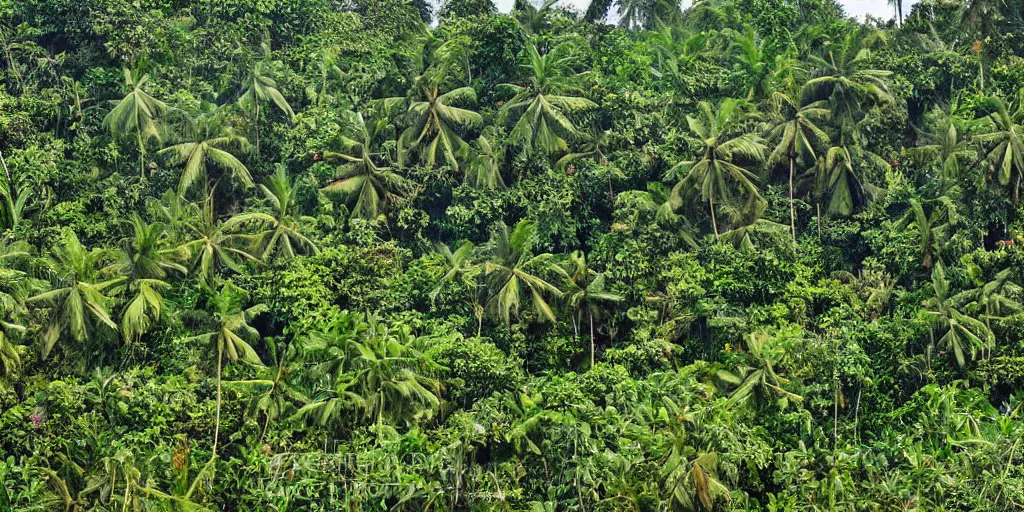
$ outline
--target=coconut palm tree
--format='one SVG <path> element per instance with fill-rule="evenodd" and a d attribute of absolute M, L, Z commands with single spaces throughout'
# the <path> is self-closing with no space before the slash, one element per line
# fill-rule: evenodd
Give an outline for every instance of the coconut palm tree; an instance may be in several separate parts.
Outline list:
<path fill-rule="evenodd" d="M 242 273 L 241 263 L 245 261 L 258 262 L 258 258 L 252 254 L 248 248 L 252 243 L 254 236 L 246 233 L 240 233 L 233 229 L 239 222 L 232 222 L 230 218 L 224 222 L 219 222 L 215 216 L 211 192 L 204 201 L 198 217 L 185 224 L 187 241 L 182 246 L 188 250 L 191 257 L 190 269 L 196 273 L 202 285 L 208 288 L 212 285 L 218 272 L 223 268 Z"/>
<path fill-rule="evenodd" d="M 480 136 L 476 141 L 476 148 L 471 150 L 471 156 L 464 175 L 463 183 L 475 189 L 486 190 L 502 190 L 506 188 L 501 172 L 500 163 L 503 158 L 502 150 L 495 147 L 486 136 Z"/>
<path fill-rule="evenodd" d="M 574 333 L 578 338 L 580 329 L 584 328 L 585 324 L 589 325 L 590 355 L 591 368 L 595 363 L 595 320 L 599 319 L 602 313 L 602 304 L 618 302 L 624 300 L 622 296 L 606 290 L 605 275 L 589 268 L 585 255 L 580 251 L 574 251 L 570 256 L 566 266 L 565 271 L 568 276 L 568 287 L 563 296 L 564 303 L 568 309 L 573 323 Z"/>
<path fill-rule="evenodd" d="M 776 396 L 780 406 L 784 408 L 790 401 L 799 402 L 804 398 L 783 388 L 791 382 L 776 373 L 775 366 L 780 362 L 773 359 L 773 352 L 765 350 L 766 345 L 774 339 L 767 333 L 762 330 L 744 335 L 744 340 L 749 358 L 748 363 L 739 367 L 733 372 L 722 370 L 717 373 L 719 379 L 734 388 L 729 397 L 730 405 L 745 401 L 752 397 L 762 402 L 769 397 Z"/>
<path fill-rule="evenodd" d="M 342 163 L 337 169 L 336 179 L 321 189 L 326 192 L 339 193 L 346 197 L 352 205 L 351 210 L 355 217 L 366 219 L 374 219 L 382 213 L 386 205 L 395 202 L 411 189 L 411 183 L 391 168 L 377 164 L 382 160 L 382 155 L 375 151 L 377 141 L 383 133 L 387 125 L 387 121 L 383 119 L 368 125 L 361 114 L 348 112 L 346 116 L 345 132 L 339 137 L 342 152 L 324 152 L 323 157 L 328 160 L 338 160 Z"/>
<path fill-rule="evenodd" d="M 237 215 L 226 222 L 227 227 L 248 223 L 260 224 L 264 229 L 256 235 L 256 251 L 259 258 L 267 262 L 274 257 L 286 260 L 293 258 L 298 254 L 308 252 L 316 254 L 320 252 L 316 244 L 302 232 L 304 223 L 312 222 L 313 218 L 297 215 L 296 195 L 297 191 L 282 164 L 277 164 L 275 174 L 267 178 L 266 182 L 259 185 L 260 191 L 271 207 L 273 213 L 251 212 Z"/>
<path fill-rule="evenodd" d="M 510 326 L 512 316 L 518 316 L 521 308 L 523 293 L 529 293 L 530 301 L 540 319 L 555 322 L 555 315 L 544 296 L 561 297 L 562 293 L 557 287 L 544 278 L 545 273 L 566 277 L 565 271 L 555 263 L 553 255 L 547 253 L 533 255 L 531 251 L 536 231 L 535 224 L 528 220 L 522 220 L 510 231 L 502 221 L 498 223 L 488 244 L 482 248 L 485 286 L 487 297 L 484 302 L 486 311 Z"/>
<path fill-rule="evenodd" d="M 139 164 L 141 172 L 145 175 L 145 166 L 146 144 L 151 140 L 162 141 L 159 124 L 167 113 L 168 108 L 165 103 L 155 98 L 144 90 L 150 78 L 148 74 L 143 74 L 139 68 L 132 70 L 125 68 L 123 72 L 126 86 L 129 91 L 103 119 L 103 126 L 115 136 L 133 136 L 136 140 L 140 156 Z"/>
<path fill-rule="evenodd" d="M 865 164 L 872 163 L 887 170 L 888 164 L 875 154 L 856 147 L 835 146 L 828 149 L 825 155 L 821 157 L 814 171 L 816 180 L 815 193 L 818 199 L 819 232 L 820 230 L 820 201 L 827 198 L 827 213 L 848 216 L 878 193 L 879 189 L 868 182 L 864 175 Z"/>
<path fill-rule="evenodd" d="M 225 283 L 217 293 L 210 298 L 208 306 L 212 313 L 215 330 L 192 337 L 191 339 L 213 343 L 217 352 L 217 399 L 214 438 L 212 452 L 216 458 L 219 437 L 220 417 L 222 398 L 222 380 L 224 359 L 227 358 L 229 362 L 241 361 L 253 365 L 261 365 L 261 360 L 250 344 L 261 337 L 259 332 L 249 324 L 252 319 L 268 310 L 264 304 L 258 304 L 246 308 L 245 303 L 247 298 L 245 292 L 231 283 Z"/>
<path fill-rule="evenodd" d="M 459 133 L 479 127 L 483 122 L 483 118 L 476 112 L 455 106 L 460 104 L 470 105 L 476 102 L 476 94 L 472 87 L 457 88 L 444 93 L 440 93 L 440 84 L 444 82 L 445 77 L 437 73 L 428 73 L 428 76 L 417 83 L 415 87 L 421 98 L 409 102 L 406 114 L 409 124 L 400 137 L 399 142 L 403 148 L 415 152 L 424 164 L 431 167 L 443 163 L 458 168 L 460 159 L 465 158 L 469 147 Z"/>
<path fill-rule="evenodd" d="M 841 42 L 824 45 L 828 50 L 824 56 L 810 54 L 809 58 L 816 65 L 815 76 L 806 82 L 806 92 L 810 100 L 826 100 L 833 116 L 839 124 L 842 142 L 850 143 L 855 130 L 855 120 L 872 105 L 893 101 L 888 81 L 892 72 L 871 68 L 873 47 L 884 41 L 884 33 L 862 26 L 849 32 Z"/>
<path fill-rule="evenodd" d="M 161 150 L 158 154 L 167 157 L 173 165 L 179 165 L 183 167 L 178 186 L 179 193 L 184 195 L 198 182 L 209 188 L 207 177 L 211 169 L 217 169 L 229 175 L 232 180 L 248 188 L 253 186 L 253 180 L 247 168 L 235 155 L 248 151 L 248 141 L 243 136 L 237 135 L 231 127 L 225 123 L 216 110 L 199 115 L 193 129 L 189 130 L 182 142 Z"/>
<path fill-rule="evenodd" d="M 803 94 L 798 91 L 792 92 L 776 91 L 771 94 L 773 102 L 777 109 L 775 123 L 766 136 L 776 144 L 768 160 L 774 162 L 786 161 L 789 166 L 789 177 L 788 181 L 791 224 L 790 228 L 792 239 L 796 241 L 794 191 L 794 182 L 796 162 L 799 156 L 806 156 L 812 162 L 817 161 L 814 145 L 828 142 L 828 135 L 815 123 L 828 118 L 829 113 L 823 102 L 815 102 L 805 105 L 800 103 Z"/>
<path fill-rule="evenodd" d="M 976 160 L 977 152 L 967 139 L 971 126 L 966 121 L 936 107 L 927 115 L 928 125 L 927 129 L 919 132 L 918 145 L 911 150 L 914 155 L 921 158 L 935 168 L 942 180 L 941 187 L 944 191 L 961 180 L 962 176 L 961 163 Z"/>
<path fill-rule="evenodd" d="M 1020 199 L 1021 177 L 1024 172 L 1024 115 L 1024 101 L 1017 101 L 1011 104 L 999 97 L 991 97 L 986 100 L 985 104 L 991 111 L 987 117 L 988 123 L 976 137 L 987 149 L 986 160 L 992 168 L 1001 185 L 1010 189 L 1014 202 L 1019 203 Z"/>
<path fill-rule="evenodd" d="M 263 52 L 263 59 L 255 61 L 251 64 L 243 80 L 242 91 L 236 102 L 244 108 L 247 107 L 252 109 L 256 138 L 256 153 L 260 153 L 259 127 L 260 109 L 262 105 L 271 103 L 287 116 L 289 121 L 293 121 L 295 116 L 291 107 L 281 92 L 273 76 L 277 69 L 282 65 L 279 61 L 270 61 L 270 44 L 265 41 L 260 45 Z"/>
<path fill-rule="evenodd" d="M 20 364 L 20 351 L 14 340 L 26 331 L 26 327 L 18 320 L 17 315 L 24 310 L 25 297 L 40 285 L 25 272 L 23 263 L 30 257 L 30 246 L 24 242 L 8 243 L 0 242 L 0 378 L 8 378 Z"/>
<path fill-rule="evenodd" d="M 355 315 L 354 322 L 341 317 L 329 327 L 328 332 L 318 335 L 318 342 L 306 357 L 326 363 L 317 367 L 322 376 L 327 378 L 327 386 L 317 399 L 299 409 L 297 416 L 315 419 L 322 424 L 336 422 L 348 413 L 361 412 L 362 418 L 374 421 L 380 434 L 385 424 L 410 426 L 432 417 L 440 405 L 440 387 L 438 382 L 428 375 L 438 367 L 430 358 L 416 349 L 416 340 L 408 326 L 403 324 L 388 325 L 373 314 Z"/>
<path fill-rule="evenodd" d="M 514 125 L 510 133 L 510 140 L 546 154 L 567 151 L 566 139 L 577 136 L 576 128 L 567 116 L 578 111 L 596 108 L 596 104 L 585 98 L 567 95 L 575 90 L 572 84 L 574 77 L 569 66 L 571 58 L 559 56 L 563 51 L 558 47 L 542 56 L 533 44 L 529 43 L 526 48 L 526 63 L 522 66 L 530 71 L 529 85 L 503 84 L 498 86 L 514 92 L 514 97 L 503 107 L 498 121 L 514 120 Z"/>
<path fill-rule="evenodd" d="M 737 160 L 761 161 L 766 157 L 767 149 L 762 138 L 755 134 L 742 131 L 743 123 L 751 118 L 748 108 L 749 104 L 741 100 L 725 99 L 716 107 L 706 102 L 699 103 L 697 116 L 686 116 L 689 134 L 695 138 L 700 149 L 694 159 L 680 162 L 670 168 L 666 175 L 666 180 L 675 177 L 679 179 L 672 192 L 676 204 L 681 203 L 681 197 L 689 190 L 696 190 L 704 201 L 708 202 L 715 239 L 720 239 L 716 211 L 716 202 L 736 203 L 737 195 L 733 188 L 738 188 L 745 204 L 751 206 L 755 203 L 763 200 L 756 184 L 757 178 L 752 172 L 737 164 Z M 732 182 L 732 187 L 727 186 L 727 182 Z"/>
<path fill-rule="evenodd" d="M 925 269 L 931 269 L 935 261 L 941 261 L 941 255 L 959 220 L 955 203 L 949 196 L 945 195 L 931 201 L 923 202 L 915 198 L 910 198 L 910 208 L 898 225 L 900 229 L 915 229 L 919 236 L 919 243 L 922 251 L 923 259 L 922 263 Z"/>
<path fill-rule="evenodd" d="M 939 346 L 952 352 L 959 368 L 966 366 L 968 351 L 972 359 L 993 347 L 995 343 L 995 336 L 985 323 L 960 311 L 955 300 L 950 294 L 950 284 L 946 276 L 944 267 L 940 261 L 932 268 L 932 281 L 930 285 L 932 296 L 925 301 L 922 313 L 941 334 Z"/>
<path fill-rule="evenodd" d="M 121 333 L 127 341 L 137 341 L 141 335 L 148 331 L 154 321 L 159 319 L 164 308 L 164 301 L 160 291 L 170 286 L 165 280 L 170 273 L 187 274 L 187 268 L 181 263 L 187 259 L 187 248 L 168 244 L 168 237 L 165 226 L 159 222 L 148 224 L 137 215 L 133 215 L 130 220 L 132 227 L 132 235 L 123 241 L 118 261 L 114 265 L 116 271 L 121 277 L 118 287 L 122 288 L 126 296 L 126 304 L 121 314 Z"/>
<path fill-rule="evenodd" d="M 592 158 L 598 165 L 606 168 L 607 172 L 609 192 L 609 202 L 614 204 L 614 190 L 613 186 L 614 168 L 608 165 L 607 155 L 612 137 L 611 131 L 602 129 L 595 121 L 589 131 L 580 135 L 580 144 L 577 152 L 569 153 L 559 159 L 556 163 L 559 167 L 565 168 L 577 160 L 583 158 Z"/>
<path fill-rule="evenodd" d="M 107 313 L 110 300 L 104 293 L 119 282 L 117 278 L 111 278 L 104 270 L 112 254 L 106 249 L 88 249 L 82 245 L 74 232 L 67 230 L 63 233 L 61 243 L 52 248 L 43 263 L 52 289 L 27 298 L 29 304 L 42 304 L 49 308 L 49 316 L 45 323 L 42 335 L 42 353 L 44 358 L 48 356 L 56 342 L 66 333 L 74 341 L 81 343 L 95 334 L 100 325 L 105 325 L 116 332 L 117 326 Z"/>
<path fill-rule="evenodd" d="M 477 253 L 477 247 L 466 240 L 453 251 L 450 247 L 442 243 L 435 244 L 435 252 L 443 257 L 448 268 L 445 274 L 440 280 L 437 287 L 430 292 L 430 297 L 433 302 L 447 284 L 459 279 L 462 285 L 466 287 L 470 302 L 473 308 L 473 314 L 477 321 L 477 337 L 481 335 L 483 317 L 485 312 L 484 307 L 480 303 L 480 285 L 479 278 L 485 268 L 475 260 Z"/>
<path fill-rule="evenodd" d="M 985 282 L 977 278 L 982 270 L 974 265 L 968 268 L 968 274 L 979 284 L 976 288 L 959 293 L 952 300 L 959 304 L 964 304 L 965 309 L 972 311 L 976 310 L 981 312 L 986 324 L 990 325 L 991 319 L 1000 319 L 1024 311 L 1024 306 L 1013 297 L 1020 297 L 1024 289 L 1012 280 L 1015 271 L 1012 267 L 1004 269 L 996 273 L 992 280 Z"/>

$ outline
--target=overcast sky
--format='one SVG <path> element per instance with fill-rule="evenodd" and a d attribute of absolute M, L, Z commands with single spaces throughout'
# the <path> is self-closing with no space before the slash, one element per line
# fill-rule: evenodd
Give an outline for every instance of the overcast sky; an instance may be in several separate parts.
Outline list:
<path fill-rule="evenodd" d="M 838 2 L 844 6 L 848 14 L 860 18 L 867 14 L 870 14 L 883 19 L 893 18 L 893 11 L 886 0 L 838 0 Z M 561 0 L 560 4 L 574 6 L 581 11 L 585 11 L 590 0 Z M 496 5 L 501 12 L 509 12 L 515 0 L 495 0 Z M 917 2 L 917 0 L 904 0 L 904 14 L 908 13 L 911 5 Z M 692 0 L 683 0 L 683 5 L 686 6 L 690 4 Z"/>

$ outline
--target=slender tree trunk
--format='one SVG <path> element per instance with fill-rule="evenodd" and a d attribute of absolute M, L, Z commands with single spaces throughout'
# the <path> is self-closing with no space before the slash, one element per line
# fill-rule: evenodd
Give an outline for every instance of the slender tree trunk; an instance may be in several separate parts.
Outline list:
<path fill-rule="evenodd" d="M 12 178 L 10 171 L 2 154 L 2 151 L 0 151 L 0 165 L 2 165 L 7 181 L 9 186 L 13 187 L 13 183 Z"/>
<path fill-rule="evenodd" d="M 795 216 L 794 193 L 794 178 L 795 158 L 792 154 L 790 157 L 789 182 L 789 200 L 791 219 L 791 233 L 794 244 L 796 244 Z"/>
<path fill-rule="evenodd" d="M 588 311 L 589 318 L 590 338 L 590 358 L 591 368 L 593 369 L 595 365 L 595 341 L 594 320 L 592 311 Z"/>
<path fill-rule="evenodd" d="M 819 242 L 821 241 L 822 232 L 821 221 L 821 213 L 820 202 L 818 202 L 817 204 L 816 202 L 817 214 L 817 226 Z"/>
<path fill-rule="evenodd" d="M 613 186 L 613 173 L 612 168 L 608 165 L 608 178 L 609 196 L 610 206 L 614 207 L 614 203 L 615 197 Z"/>
<path fill-rule="evenodd" d="M 215 417 L 215 430 L 213 447 L 212 451 L 215 458 L 216 456 L 219 438 L 220 417 L 222 401 L 222 373 L 223 349 L 218 342 L 218 357 L 217 380 L 216 412 Z"/>
<path fill-rule="evenodd" d="M 716 243 L 719 241 L 719 235 L 716 218 L 714 202 L 713 201 L 713 196 L 709 196 L 709 203 L 711 219 Z"/>
<path fill-rule="evenodd" d="M 258 99 L 254 97 L 255 111 L 255 120 L 254 118 L 256 141 L 256 151 L 258 157 L 260 153 L 260 134 L 259 111 L 259 103 Z"/>

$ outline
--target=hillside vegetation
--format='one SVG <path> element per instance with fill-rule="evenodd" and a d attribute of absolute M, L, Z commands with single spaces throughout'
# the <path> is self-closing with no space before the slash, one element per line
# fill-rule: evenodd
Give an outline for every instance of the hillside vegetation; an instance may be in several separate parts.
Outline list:
<path fill-rule="evenodd" d="M 1024 209 L 1024 1 L 1012 0 L 891 2 L 896 20 L 854 20 L 831 0 L 700 0 L 685 10 L 671 0 L 594 0 L 583 13 L 520 0 L 508 15 L 487 0 L 354 0 L 0 0 L 0 511 L 516 511 L 520 512 L 685 511 L 1024 511 Z"/>

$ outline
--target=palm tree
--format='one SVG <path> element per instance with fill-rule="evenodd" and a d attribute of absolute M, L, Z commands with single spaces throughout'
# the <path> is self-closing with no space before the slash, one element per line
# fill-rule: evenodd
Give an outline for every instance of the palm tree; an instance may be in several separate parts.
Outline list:
<path fill-rule="evenodd" d="M 416 341 L 409 327 L 403 324 L 389 326 L 372 314 L 355 316 L 355 325 L 344 319 L 334 322 L 328 332 L 319 335 L 321 345 L 310 355 L 314 357 L 330 354 L 341 354 L 340 364 L 336 364 L 328 360 L 318 368 L 333 388 L 316 400 L 300 409 L 296 415 L 318 419 L 321 424 L 336 420 L 345 410 L 362 409 L 363 418 L 375 420 L 379 434 L 385 422 L 389 424 L 401 423 L 408 426 L 432 417 L 440 405 L 440 384 L 428 375 L 437 365 L 414 347 Z"/>
<path fill-rule="evenodd" d="M 607 172 L 609 192 L 609 202 L 614 204 L 614 190 L 613 186 L 614 168 L 608 165 L 607 155 L 612 135 L 610 130 L 603 130 L 596 121 L 587 133 L 582 134 L 578 152 L 569 153 L 559 159 L 555 165 L 565 168 L 580 158 L 591 158 L 600 166 L 607 168 Z"/>
<path fill-rule="evenodd" d="M 0 378 L 8 378 L 20 364 L 19 348 L 14 344 L 14 339 L 25 332 L 26 328 L 15 316 L 24 310 L 24 301 L 27 294 L 35 288 L 36 283 L 21 267 L 20 263 L 28 259 L 30 245 L 20 242 L 12 244 L 0 243 Z"/>
<path fill-rule="evenodd" d="M 910 198 L 910 208 L 898 225 L 900 229 L 916 229 L 919 235 L 919 241 L 923 256 L 923 265 L 925 269 L 931 269 L 936 260 L 941 261 L 941 254 L 959 220 L 954 201 L 948 196 L 944 195 L 934 200 L 923 203 L 916 198 Z"/>
<path fill-rule="evenodd" d="M 148 331 L 154 320 L 159 318 L 164 308 L 164 301 L 160 291 L 170 286 L 164 279 L 172 272 L 184 275 L 188 270 L 179 262 L 186 259 L 187 251 L 184 247 L 168 246 L 166 227 L 160 222 L 148 224 L 137 215 L 133 215 L 130 220 L 132 227 L 132 236 L 124 240 L 119 261 L 114 265 L 121 278 L 119 285 L 123 287 L 128 299 L 121 316 L 121 332 L 127 341 L 137 341 L 141 335 Z"/>
<path fill-rule="evenodd" d="M 979 310 L 988 326 L 991 319 L 998 319 L 1024 311 L 1024 306 L 1012 297 L 1019 297 L 1024 289 L 1011 280 L 1015 269 L 1007 268 L 998 272 L 991 281 L 984 282 L 977 279 L 976 274 L 980 274 L 980 268 L 973 266 L 968 268 L 968 274 L 975 278 L 978 284 L 977 288 L 959 293 L 952 300 L 959 304 L 965 304 L 965 308 L 972 310 Z"/>
<path fill-rule="evenodd" d="M 792 231 L 784 225 L 763 218 L 763 213 L 767 206 L 766 202 L 760 201 L 747 208 L 736 209 L 732 212 L 732 228 L 721 234 L 721 239 L 743 252 L 752 252 L 756 250 L 754 243 L 755 238 L 766 238 L 776 246 L 784 246 L 796 242 L 787 236 Z M 732 206 L 726 209 L 733 210 Z"/>
<path fill-rule="evenodd" d="M 793 241 L 796 242 L 794 191 L 794 180 L 797 156 L 806 155 L 812 162 L 817 160 L 814 148 L 815 144 L 827 143 L 828 135 L 814 123 L 819 120 L 827 119 L 829 112 L 824 106 L 824 102 L 815 102 L 805 105 L 800 104 L 801 92 L 772 92 L 772 99 L 778 109 L 776 122 L 767 135 L 769 139 L 776 141 L 774 149 L 768 159 L 773 162 L 787 161 L 789 165 L 789 199 L 791 223 L 790 230 Z"/>
<path fill-rule="evenodd" d="M 897 25 L 902 25 L 903 21 L 903 0 L 887 0 L 890 6 L 894 7 L 894 14 L 896 18 Z"/>
<path fill-rule="evenodd" d="M 736 388 L 730 393 L 729 400 L 730 404 L 735 404 L 746 400 L 752 396 L 761 401 L 773 395 L 778 397 L 777 401 L 781 407 L 785 408 L 789 401 L 798 402 L 802 401 L 802 397 L 783 388 L 791 381 L 778 375 L 774 368 L 779 362 L 772 359 L 772 352 L 765 351 L 765 346 L 773 339 L 770 335 L 762 330 L 744 335 L 744 339 L 749 357 L 748 365 L 742 365 L 734 372 L 722 370 L 717 373 L 719 379 Z"/>
<path fill-rule="evenodd" d="M 211 191 L 205 200 L 197 218 L 186 223 L 187 241 L 182 245 L 190 252 L 192 260 L 190 267 L 197 272 L 201 285 L 208 287 L 214 282 L 216 274 L 223 266 L 235 272 L 242 272 L 241 262 L 245 261 L 258 262 L 258 258 L 250 253 L 246 246 L 250 244 L 254 236 L 236 232 L 231 228 L 239 223 L 228 220 L 221 223 L 215 218 Z"/>
<path fill-rule="evenodd" d="M 478 113 L 454 106 L 458 104 L 473 104 L 476 100 L 476 94 L 472 87 L 463 87 L 454 89 L 445 93 L 440 92 L 439 83 L 443 82 L 444 77 L 433 74 L 416 85 L 416 89 L 422 94 L 422 98 L 409 104 L 407 113 L 410 123 L 399 139 L 402 146 L 418 153 L 421 160 L 428 166 L 433 166 L 442 161 L 458 169 L 460 157 L 464 157 L 468 149 L 468 145 L 458 133 L 479 126 L 483 123 L 483 118 Z"/>
<path fill-rule="evenodd" d="M 848 216 L 852 214 L 856 208 L 866 203 L 869 198 L 877 194 L 879 189 L 865 180 L 863 174 L 863 163 L 873 163 L 884 168 L 888 168 L 888 164 L 878 156 L 860 148 L 851 149 L 844 146 L 836 146 L 830 148 L 819 160 L 816 171 L 816 194 L 819 199 L 818 205 L 819 229 L 820 233 L 820 201 L 823 197 L 828 199 L 827 213 Z M 855 162 L 860 162 L 862 165 L 855 166 Z"/>
<path fill-rule="evenodd" d="M 4 174 L 0 176 L 0 231 L 16 229 L 23 221 L 26 214 L 32 207 L 28 202 L 33 195 L 33 189 L 26 179 L 19 181 L 12 177 L 1 152 L 0 161 L 4 170 Z"/>
<path fill-rule="evenodd" d="M 523 292 L 528 292 L 535 310 L 540 318 L 555 322 L 555 315 L 544 296 L 560 297 L 562 293 L 557 287 L 543 278 L 542 274 L 555 274 L 565 277 L 565 271 L 554 262 L 554 256 L 548 253 L 533 255 L 531 251 L 536 231 L 535 224 L 528 220 L 522 220 L 510 231 L 502 221 L 498 223 L 489 242 L 482 250 L 485 285 L 487 297 L 484 303 L 487 311 L 510 326 L 512 316 L 519 314 Z"/>
<path fill-rule="evenodd" d="M 319 253 L 319 249 L 313 241 L 302 233 L 303 224 L 314 220 L 305 216 L 295 216 L 297 191 L 282 164 L 277 164 L 275 174 L 268 178 L 265 183 L 259 185 L 260 190 L 272 209 L 272 213 L 251 212 L 238 215 L 225 222 L 228 227 L 250 222 L 261 224 L 265 229 L 256 235 L 256 247 L 260 259 L 266 261 L 275 256 L 283 260 L 288 260 L 303 252 Z"/>
<path fill-rule="evenodd" d="M 110 252 L 104 249 L 88 249 L 82 245 L 74 232 L 67 229 L 63 234 L 63 243 L 52 248 L 44 263 L 52 286 L 50 290 L 30 297 L 26 302 L 46 304 L 50 309 L 48 318 L 44 327 L 42 353 L 44 358 L 48 356 L 54 345 L 66 331 L 74 341 L 81 343 L 90 337 L 99 325 L 105 325 L 116 332 L 117 326 L 106 311 L 109 299 L 105 294 L 106 290 L 117 284 L 117 278 L 104 280 L 104 262 L 110 258 Z"/>
<path fill-rule="evenodd" d="M 586 321 L 589 325 L 590 353 L 591 368 L 595 363 L 595 319 L 600 318 L 602 311 L 602 303 L 622 301 L 624 297 L 606 290 L 605 281 L 605 275 L 589 268 L 585 255 L 580 251 L 575 251 L 570 255 L 566 270 L 569 287 L 563 296 L 564 301 L 571 314 L 575 334 L 578 338 L 579 332 Z"/>
<path fill-rule="evenodd" d="M 513 16 L 522 29 L 528 34 L 535 35 L 547 29 L 550 25 L 548 18 L 558 0 L 546 0 L 538 7 L 530 0 L 516 0 L 513 7 Z"/>
<path fill-rule="evenodd" d="M 386 127 L 386 120 L 381 119 L 368 127 L 360 113 L 347 113 L 345 129 L 348 131 L 339 137 L 343 152 L 325 152 L 322 156 L 326 159 L 337 159 L 343 163 L 338 168 L 336 179 L 324 187 L 323 191 L 340 193 L 353 202 L 352 214 L 358 218 L 371 219 L 378 217 L 386 204 L 394 202 L 405 194 L 411 188 L 411 184 L 403 177 L 389 167 L 378 166 L 381 154 L 374 152 L 374 145 Z"/>
<path fill-rule="evenodd" d="M 253 187 L 253 180 L 247 168 L 234 154 L 248 151 L 248 141 L 243 137 L 236 134 L 231 127 L 224 123 L 217 112 L 201 115 L 196 121 L 196 127 L 186 136 L 185 141 L 161 150 L 158 154 L 167 156 L 173 165 L 184 165 L 178 187 L 179 193 L 184 195 L 199 179 L 204 186 L 209 187 L 206 177 L 210 168 L 217 168 L 229 174 L 231 178 L 246 187 Z"/>
<path fill-rule="evenodd" d="M 748 206 L 763 200 L 756 184 L 757 178 L 752 172 L 733 162 L 738 159 L 760 161 L 765 158 L 766 147 L 761 137 L 751 133 L 735 133 L 742 128 L 742 123 L 751 118 L 746 102 L 733 99 L 725 99 L 716 108 L 703 100 L 698 106 L 698 117 L 686 116 L 689 132 L 697 141 L 701 150 L 695 159 L 680 162 L 666 172 L 666 179 L 673 177 L 681 178 L 672 191 L 676 204 L 681 203 L 681 197 L 687 188 L 696 189 L 704 201 L 708 202 L 715 239 L 720 239 L 716 215 L 716 202 L 734 203 L 735 194 L 725 183 L 730 180 L 739 190 Z"/>
<path fill-rule="evenodd" d="M 480 303 L 479 293 L 480 289 L 479 278 L 484 270 L 483 266 L 475 261 L 477 246 L 467 241 L 459 245 L 454 251 L 447 245 L 439 243 L 435 246 L 435 251 L 443 257 L 448 268 L 444 276 L 440 279 L 438 286 L 430 292 L 430 297 L 433 302 L 443 289 L 444 285 L 452 282 L 459 278 L 462 284 L 466 287 L 470 302 L 473 307 L 473 314 L 477 321 L 477 338 L 481 333 L 484 308 Z"/>
<path fill-rule="evenodd" d="M 149 80 L 149 74 L 142 74 L 138 68 L 131 70 L 125 68 L 123 71 L 126 85 L 129 91 L 103 119 L 103 126 L 116 136 L 134 135 L 140 154 L 140 171 L 145 175 L 145 165 L 146 143 L 151 139 L 162 140 L 158 124 L 166 114 L 168 108 L 166 104 L 147 93 L 144 89 Z"/>
<path fill-rule="evenodd" d="M 260 106 L 271 102 L 288 117 L 289 121 L 293 121 L 295 116 L 291 107 L 279 89 L 273 75 L 276 69 L 282 65 L 279 61 L 270 61 L 270 48 L 269 43 L 265 42 L 261 45 L 263 52 L 263 59 L 253 62 L 243 80 L 242 92 L 236 102 L 243 107 L 250 106 L 253 110 L 253 121 L 255 125 L 256 143 L 256 153 L 260 153 L 259 130 Z"/>
<path fill-rule="evenodd" d="M 746 99 L 753 101 L 765 98 L 771 91 L 772 67 L 765 53 L 764 42 L 758 35 L 754 27 L 748 24 L 744 26 L 743 32 L 727 29 L 726 33 L 730 40 L 727 51 L 731 54 L 734 61 L 734 75 L 739 77 L 746 86 Z"/>
<path fill-rule="evenodd" d="M 1014 202 L 1019 203 L 1020 198 L 1021 176 L 1024 171 L 1024 114 L 1024 100 L 1009 104 L 1001 98 L 991 97 L 987 99 L 986 104 L 992 111 L 987 117 L 989 123 L 983 132 L 977 135 L 977 139 L 989 148 L 985 159 L 991 166 L 1001 185 L 1011 188 Z"/>
<path fill-rule="evenodd" d="M 871 48 L 884 38 L 884 33 L 864 27 L 860 27 L 849 32 L 840 43 L 827 45 L 828 50 L 825 58 L 811 54 L 810 59 L 818 66 L 817 75 L 806 83 L 806 93 L 813 99 L 823 99 L 828 101 L 831 113 L 840 124 L 842 139 L 845 143 L 853 135 L 855 118 L 871 104 L 892 102 L 888 79 L 892 72 L 871 68 L 872 53 Z"/>
<path fill-rule="evenodd" d="M 936 107 L 928 116 L 929 124 L 929 129 L 919 132 L 918 146 L 912 149 L 914 154 L 933 164 L 937 169 L 942 181 L 941 189 L 946 190 L 950 185 L 958 183 L 962 177 L 961 166 L 961 161 L 972 161 L 977 158 L 977 153 L 965 137 L 971 127 L 965 121 Z"/>
<path fill-rule="evenodd" d="M 225 356 L 230 362 L 241 361 L 253 365 L 260 365 L 261 361 L 250 343 L 259 338 L 259 332 L 247 323 L 268 309 L 262 303 L 245 308 L 246 295 L 244 291 L 230 283 L 224 283 L 218 293 L 210 297 L 208 307 L 212 310 L 215 327 L 213 331 L 192 337 L 191 339 L 213 343 L 217 351 L 217 398 L 214 439 L 212 451 L 216 458 L 219 437 L 220 415 L 222 400 L 222 371 Z"/>
<path fill-rule="evenodd" d="M 527 62 L 523 66 L 531 71 L 529 85 L 503 84 L 499 86 L 513 91 L 515 95 L 504 107 L 499 117 L 502 122 L 510 117 L 516 120 L 510 134 L 511 140 L 547 154 L 568 150 L 565 138 L 577 136 L 576 129 L 567 116 L 573 112 L 598 107 L 586 98 L 566 95 L 574 90 L 571 84 L 573 76 L 569 67 L 571 59 L 567 57 L 559 57 L 561 46 L 542 56 L 533 44 L 529 43 L 526 48 Z"/>
<path fill-rule="evenodd" d="M 996 342 L 992 332 L 984 322 L 963 313 L 956 307 L 956 302 L 950 295 L 950 284 L 946 276 L 944 268 L 940 260 L 932 269 L 932 281 L 930 285 L 933 295 L 924 302 L 923 316 L 942 332 L 939 342 L 940 346 L 952 351 L 959 368 L 966 366 L 966 354 L 968 350 L 972 359 L 979 351 L 983 352 L 992 348 Z"/>
<path fill-rule="evenodd" d="M 466 168 L 463 183 L 473 188 L 483 190 L 503 190 L 506 186 L 502 177 L 500 165 L 502 158 L 502 152 L 494 147 L 487 137 L 481 136 L 476 140 L 476 149 L 472 151 L 470 160 Z"/>

